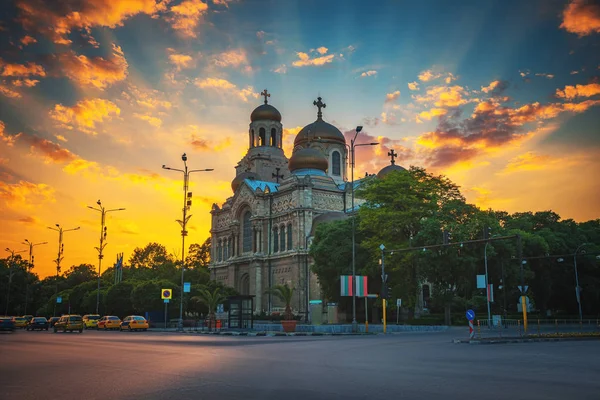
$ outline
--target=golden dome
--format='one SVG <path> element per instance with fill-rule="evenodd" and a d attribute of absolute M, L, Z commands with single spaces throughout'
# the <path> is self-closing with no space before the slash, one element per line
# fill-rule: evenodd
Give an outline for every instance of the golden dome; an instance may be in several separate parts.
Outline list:
<path fill-rule="evenodd" d="M 309 147 L 305 148 L 301 148 L 295 151 L 289 161 L 289 170 L 292 171 L 303 169 L 313 169 L 322 171 L 326 171 L 328 167 L 328 161 L 321 151 L 316 148 Z"/>
<path fill-rule="evenodd" d="M 336 142 L 345 145 L 346 141 L 344 136 L 338 128 L 324 121 L 320 117 L 316 121 L 306 126 L 299 132 L 294 141 L 294 146 L 302 145 L 310 141 L 315 141 Z"/>
<path fill-rule="evenodd" d="M 245 179 L 258 180 L 260 179 L 259 175 L 253 172 L 252 172 L 247 171 L 237 175 L 233 180 L 231 184 L 231 187 L 234 193 L 235 193 L 241 184 Z"/>
<path fill-rule="evenodd" d="M 377 173 L 377 177 L 381 179 L 383 178 L 390 173 L 396 171 L 406 171 L 406 169 L 400 166 L 393 164 L 392 164 L 383 168 Z"/>

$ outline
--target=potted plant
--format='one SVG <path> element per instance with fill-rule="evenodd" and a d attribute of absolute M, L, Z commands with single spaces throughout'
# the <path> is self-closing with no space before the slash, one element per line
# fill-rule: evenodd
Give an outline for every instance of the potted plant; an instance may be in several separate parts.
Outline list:
<path fill-rule="evenodd" d="M 293 317 L 291 306 L 291 303 L 295 289 L 290 287 L 286 284 L 284 285 L 276 285 L 266 292 L 274 295 L 282 301 L 285 305 L 284 320 L 281 321 L 284 332 L 295 332 L 296 328 L 297 321 Z"/>
<path fill-rule="evenodd" d="M 202 303 L 207 306 L 208 310 L 209 320 L 209 330 L 211 330 L 213 325 L 213 321 L 215 321 L 215 313 L 217 306 L 223 302 L 226 298 L 219 287 L 216 287 L 213 292 L 210 292 L 208 288 L 201 289 L 198 296 L 192 297 L 192 300 Z"/>

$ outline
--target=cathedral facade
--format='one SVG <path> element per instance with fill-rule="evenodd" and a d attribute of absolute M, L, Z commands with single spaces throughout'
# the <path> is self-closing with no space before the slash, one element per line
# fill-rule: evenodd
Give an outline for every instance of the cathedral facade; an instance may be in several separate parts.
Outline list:
<path fill-rule="evenodd" d="M 316 277 L 310 270 L 311 262 L 308 251 L 316 227 L 319 223 L 344 218 L 351 209 L 351 189 L 347 174 L 349 153 L 344 135 L 336 127 L 323 120 L 323 110 L 326 106 L 320 97 L 312 103 L 317 109 L 317 119 L 306 126 L 296 135 L 292 156 L 287 159 L 282 147 L 283 126 L 281 113 L 267 101 L 270 96 L 266 90 L 261 93 L 265 101 L 250 114 L 248 151 L 236 166 L 236 175 L 231 184 L 233 194 L 221 206 L 214 204 L 211 211 L 211 278 L 234 288 L 242 294 L 255 296 L 255 313 L 279 311 L 284 307 L 277 299 L 265 293 L 268 288 L 280 284 L 286 284 L 296 289 L 292 306 L 295 314 L 308 316 L 308 305 L 310 300 L 322 298 Z M 390 166 L 379 172 L 389 172 Z M 392 164 L 395 169 L 403 169 Z"/>

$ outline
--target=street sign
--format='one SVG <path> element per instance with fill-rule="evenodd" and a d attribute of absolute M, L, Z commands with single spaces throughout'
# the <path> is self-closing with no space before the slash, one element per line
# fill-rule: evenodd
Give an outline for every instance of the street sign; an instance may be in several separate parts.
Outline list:
<path fill-rule="evenodd" d="M 164 300 L 170 300 L 172 297 L 172 290 L 170 289 L 161 289 L 161 298 Z"/>
<path fill-rule="evenodd" d="M 223 313 L 224 311 L 224 305 L 222 304 L 218 304 L 217 307 L 217 313 Z"/>
<path fill-rule="evenodd" d="M 58 304 L 62 303 L 62 298 L 61 296 L 57 296 L 56 301 L 57 305 Z"/>
<path fill-rule="evenodd" d="M 477 289 L 485 289 L 486 285 L 485 280 L 485 275 L 477 275 Z"/>
<path fill-rule="evenodd" d="M 189 282 L 185 282 L 184 285 L 183 289 L 184 293 L 189 293 L 191 290 L 191 283 Z"/>
<path fill-rule="evenodd" d="M 518 288 L 521 293 L 526 293 L 528 289 L 528 286 L 527 285 L 523 286 L 519 285 Z"/>
<path fill-rule="evenodd" d="M 164 303 L 166 304 L 169 303 L 170 300 L 168 299 L 164 299 Z"/>
<path fill-rule="evenodd" d="M 466 316 L 467 320 L 471 321 L 475 319 L 475 312 L 473 310 L 469 309 L 468 311 L 467 309 Z"/>
<path fill-rule="evenodd" d="M 383 251 L 385 248 L 384 244 L 382 244 L 378 247 Z"/>
<path fill-rule="evenodd" d="M 400 308 L 402 304 L 402 300 L 401 299 L 397 299 L 396 304 L 397 307 Z"/>

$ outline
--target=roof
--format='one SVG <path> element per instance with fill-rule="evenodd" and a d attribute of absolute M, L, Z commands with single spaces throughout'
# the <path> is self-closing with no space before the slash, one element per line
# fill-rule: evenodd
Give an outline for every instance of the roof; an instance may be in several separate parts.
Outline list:
<path fill-rule="evenodd" d="M 268 187 L 270 192 L 273 193 L 273 192 L 277 192 L 280 184 L 276 183 L 258 180 L 249 179 L 245 179 L 244 182 L 254 191 L 259 188 L 264 192 L 267 187 Z"/>

